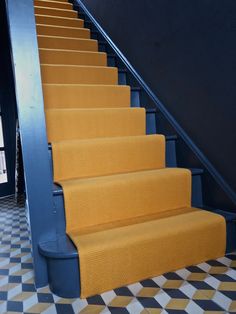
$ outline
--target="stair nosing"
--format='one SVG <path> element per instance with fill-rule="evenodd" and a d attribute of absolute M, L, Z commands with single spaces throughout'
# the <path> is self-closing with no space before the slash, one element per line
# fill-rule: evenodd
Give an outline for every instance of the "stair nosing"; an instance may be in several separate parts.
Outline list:
<path fill-rule="evenodd" d="M 61 1 L 49 0 L 36 0 L 39 1 L 42 3 L 43 3 L 47 2 L 56 4 L 59 3 L 66 4 L 67 5 L 68 4 L 72 6 L 74 6 L 72 4 L 66 1 L 65 2 L 63 1 L 59 2 Z"/>
<path fill-rule="evenodd" d="M 77 14 L 78 12 L 76 10 L 70 9 L 64 9 L 60 8 L 48 7 L 47 6 L 45 7 L 36 5 L 35 7 L 34 5 L 34 8 L 45 9 L 52 10 L 56 10 L 60 12 L 73 12 Z"/>
<path fill-rule="evenodd" d="M 59 19 L 63 19 L 75 21 L 79 21 L 84 22 L 84 21 L 83 19 L 75 18 L 65 17 L 57 16 L 53 16 L 49 15 L 41 14 L 36 13 L 35 16 L 35 17 L 39 16 L 40 17 L 46 17 Z"/>
<path fill-rule="evenodd" d="M 48 48 L 39 48 L 39 50 L 55 51 L 67 52 L 80 53 L 86 53 L 84 54 L 88 53 L 95 54 L 106 55 L 106 53 L 105 52 L 95 51 L 78 50 L 64 49 L 56 49 L 52 48 L 54 49 Z"/>
<path fill-rule="evenodd" d="M 47 24 L 36 23 L 36 27 L 39 26 L 49 27 L 54 28 L 63 29 L 67 29 L 72 30 L 70 29 L 77 30 L 91 32 L 92 34 L 92 32 L 89 28 L 81 27 L 71 27 L 59 25 L 55 25 Z"/>
<path fill-rule="evenodd" d="M 68 67 L 79 68 L 88 68 L 93 69 L 91 68 L 96 68 L 101 70 L 101 69 L 105 70 L 105 69 L 109 71 L 116 71 L 116 69 L 118 73 L 118 69 L 115 67 L 102 66 L 94 65 L 78 65 L 62 64 L 49 64 L 41 63 L 41 66 L 45 66 L 60 67 L 66 67 L 70 68 Z M 86 85 L 97 85 L 95 84 L 83 84 Z M 72 85 L 74 84 L 69 84 Z M 115 85 L 114 83 L 113 85 Z"/>
<path fill-rule="evenodd" d="M 46 38 L 52 38 L 59 39 L 57 38 L 61 39 L 72 40 L 82 41 L 86 41 L 99 42 L 95 39 L 80 38 L 70 37 L 57 36 L 45 35 L 37 35 L 37 37 Z"/>

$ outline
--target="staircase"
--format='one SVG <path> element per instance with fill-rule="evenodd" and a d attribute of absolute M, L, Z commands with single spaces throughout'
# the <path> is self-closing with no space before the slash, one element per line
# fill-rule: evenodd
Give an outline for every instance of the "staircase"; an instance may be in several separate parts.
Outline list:
<path fill-rule="evenodd" d="M 187 169 L 177 168 L 175 147 L 176 135 L 166 136 L 157 133 L 156 109 L 152 108 L 146 109 L 141 107 L 139 87 L 127 87 L 126 69 L 117 69 L 114 55 L 105 51 L 105 43 L 92 38 L 100 35 L 85 26 L 85 21 L 81 19 L 72 4 L 64 0 L 34 0 L 34 6 L 40 62 L 49 154 L 52 166 L 53 186 L 53 196 L 56 215 L 57 235 L 55 240 L 38 243 L 40 254 L 46 259 L 50 286 L 53 292 L 64 297 L 87 297 L 137 281 L 225 255 L 226 229 L 225 219 L 220 215 L 198 208 L 203 206 L 201 190 L 201 169 Z"/>

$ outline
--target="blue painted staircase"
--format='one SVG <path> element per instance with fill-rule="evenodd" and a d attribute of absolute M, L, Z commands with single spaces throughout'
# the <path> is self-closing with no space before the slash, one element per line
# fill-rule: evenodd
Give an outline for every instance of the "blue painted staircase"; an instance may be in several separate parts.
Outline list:
<path fill-rule="evenodd" d="M 225 199 L 229 199 L 229 203 L 233 204 L 234 200 L 226 184 L 218 177 L 218 173 L 211 166 L 185 133 L 140 77 L 115 45 L 98 24 L 80 0 L 73 0 L 74 9 L 79 9 L 78 17 L 85 20 L 85 27 L 91 29 L 92 38 L 99 41 L 99 50 L 107 53 L 108 65 L 119 67 L 119 85 L 131 85 L 131 106 L 136 107 L 144 107 L 146 111 L 146 134 L 153 134 L 159 133 L 166 135 L 166 159 L 167 167 L 185 167 L 190 169 L 192 173 L 192 205 L 198 207 L 221 214 L 225 217 L 227 224 L 227 252 L 233 252 L 236 248 L 235 236 L 236 232 L 236 214 L 223 205 Z M 32 239 L 34 251 L 34 263 L 36 274 L 36 285 L 41 286 L 49 282 L 51 289 L 54 293 L 63 297 L 76 297 L 80 296 L 79 273 L 79 257 L 76 249 L 66 234 L 65 215 L 63 193 L 61 187 L 52 183 L 52 157 L 50 145 L 45 146 L 50 167 L 45 166 L 51 191 L 47 190 L 46 195 L 52 193 L 52 198 L 48 195 L 48 202 L 44 212 L 47 212 L 52 204 L 51 213 L 44 216 L 44 221 L 48 220 L 48 229 L 43 230 L 43 224 L 41 220 L 37 223 L 40 213 L 32 209 L 40 203 L 42 195 L 28 188 L 32 178 L 28 173 L 35 167 L 26 156 L 31 141 L 27 141 L 27 132 L 22 126 L 27 124 L 25 117 L 30 110 L 29 104 L 25 112 L 21 112 L 22 108 L 20 102 L 23 98 L 22 94 L 18 99 L 19 117 L 26 182 L 26 190 L 31 218 Z M 21 4 L 14 0 L 8 0 L 8 16 L 10 35 L 14 60 L 20 60 L 18 50 L 20 49 L 19 44 L 15 44 L 18 34 L 16 28 L 18 23 L 23 23 L 24 18 L 16 17 L 16 14 L 27 14 L 32 15 L 32 8 L 23 13 L 24 7 L 22 3 L 28 3 L 24 0 Z M 214 191 L 220 191 L 223 200 L 217 204 L 212 197 Z M 14 68 L 17 88 L 19 78 L 16 67 Z M 35 34 L 35 26 L 32 19 L 29 27 Z M 41 154 L 42 159 L 46 160 L 45 155 Z M 52 233 L 47 231 L 52 227 Z M 27 5 L 33 4 L 30 0 Z M 36 79 L 35 83 L 41 84 Z M 33 65 L 39 68 L 39 64 Z M 39 74 L 33 72 L 34 76 Z M 44 274 L 41 280 L 40 275 Z M 22 48 L 27 49 L 27 45 Z M 40 182 L 41 187 L 44 182 Z M 43 232 L 43 237 L 39 234 Z M 34 127 L 29 125 L 30 129 Z"/>

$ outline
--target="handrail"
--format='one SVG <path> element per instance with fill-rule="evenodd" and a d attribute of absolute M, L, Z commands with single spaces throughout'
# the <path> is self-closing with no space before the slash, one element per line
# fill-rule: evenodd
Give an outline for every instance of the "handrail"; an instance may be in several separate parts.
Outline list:
<path fill-rule="evenodd" d="M 198 158 L 212 176 L 230 198 L 232 202 L 236 203 L 236 194 L 233 190 L 216 169 L 209 160 L 192 140 L 189 136 L 175 119 L 166 108 L 151 89 L 134 68 L 128 60 L 119 49 L 104 30 L 86 7 L 81 0 L 74 0 L 83 10 L 92 22 L 119 57 L 141 86 L 154 103 L 158 109 L 174 128 L 178 134 L 184 141 L 186 144 Z"/>
<path fill-rule="evenodd" d="M 55 214 L 53 210 L 52 180 L 48 155 L 48 146 L 45 119 L 40 67 L 38 49 L 34 11 L 34 0 L 5 0 L 11 49 L 12 65 L 13 72 L 21 140 L 27 201 L 31 232 L 35 278 L 35 283 L 37 287 L 45 286 L 48 282 L 48 278 L 46 261 L 43 256 L 39 254 L 38 245 L 40 241 L 54 240 L 56 236 Z"/>

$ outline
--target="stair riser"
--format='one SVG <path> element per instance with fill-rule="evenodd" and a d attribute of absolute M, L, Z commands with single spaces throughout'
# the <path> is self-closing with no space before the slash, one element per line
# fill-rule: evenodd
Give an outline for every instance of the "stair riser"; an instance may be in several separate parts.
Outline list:
<path fill-rule="evenodd" d="M 83 20 L 75 19 L 61 18 L 53 17 L 42 15 L 36 15 L 36 23 L 39 24 L 52 25 L 70 27 L 74 27 L 83 28 L 84 26 L 84 22 Z"/>
<path fill-rule="evenodd" d="M 190 207 L 191 199 L 191 173 L 187 170 L 179 169 L 174 172 L 170 171 L 166 171 L 159 170 L 147 172 L 143 174 L 138 173 L 113 176 L 109 180 L 101 178 L 95 180 L 84 180 L 72 188 L 63 182 L 63 188 L 65 192 L 65 204 L 67 204 L 67 197 L 69 197 L 71 203 L 69 218 L 67 214 L 67 230 L 79 230 L 83 228 L 139 217 L 146 215 L 150 215 L 178 208 Z M 73 220 L 69 219 L 73 216 Z"/>
<path fill-rule="evenodd" d="M 42 83 L 61 84 L 93 84 L 100 85 L 98 84 L 107 85 L 116 85 L 118 82 L 118 74 L 116 68 L 112 68 L 90 67 L 92 68 L 83 67 L 57 66 L 42 65 L 41 67 Z"/>
<path fill-rule="evenodd" d="M 53 8 L 63 9 L 68 10 L 73 9 L 73 5 L 67 2 L 64 2 L 50 1 L 34 0 L 34 5 L 37 6 Z"/>
<path fill-rule="evenodd" d="M 192 206 L 198 207 L 202 207 L 203 205 L 202 188 L 202 184 L 201 175 L 192 175 Z M 170 162 L 172 155 L 175 155 L 176 153 L 175 149 L 175 145 L 173 145 L 172 141 L 166 141 L 166 166 L 169 167 L 177 167 L 177 163 L 176 165 L 173 161 Z M 51 167 L 52 174 L 53 176 L 53 162 L 52 158 L 51 149 L 50 148 L 49 153 L 50 162 L 52 169 Z"/>
<path fill-rule="evenodd" d="M 107 60 L 108 66 L 116 67 L 117 66 L 116 63 L 116 58 L 112 56 L 109 56 L 108 54 Z"/>
<path fill-rule="evenodd" d="M 203 206 L 202 185 L 202 178 L 201 174 L 198 175 L 192 174 L 192 203 L 191 201 L 192 206 L 201 207 Z M 166 158 L 165 156 L 166 163 L 166 167 L 177 167 L 176 154 L 176 140 L 170 140 L 166 139 L 166 145 L 165 143 L 166 151 Z M 53 175 L 53 167 L 52 150 L 50 146 L 49 149 L 49 155 L 52 177 Z M 148 113 L 145 114 L 148 115 Z"/>
<path fill-rule="evenodd" d="M 155 134 L 157 133 L 156 124 L 156 114 L 154 111 L 152 114 L 152 112 L 147 115 L 146 116 L 147 133 L 148 134 Z"/>
<path fill-rule="evenodd" d="M 135 136 L 130 137 L 128 141 L 123 139 L 118 141 L 110 140 L 93 140 L 92 143 L 88 141 L 82 141 L 75 143 L 52 143 L 54 160 L 54 181 L 59 182 L 62 180 L 103 176 L 122 173 L 128 173 L 138 171 L 165 168 L 165 142 L 163 136 L 156 136 L 155 139 Z M 148 155 L 150 151 L 153 151 L 152 157 Z M 63 159 L 63 168 L 60 166 Z M 114 160 L 114 164 L 110 162 Z M 66 166 L 65 162 L 69 162 Z"/>
<path fill-rule="evenodd" d="M 119 72 L 119 84 L 122 85 L 127 85 L 127 78 L 126 73 L 122 72 Z"/>
<path fill-rule="evenodd" d="M 50 16 L 63 17 L 72 18 L 76 18 L 78 17 L 78 13 L 76 11 L 70 10 L 56 9 L 40 7 L 35 7 L 35 14 L 45 15 Z"/>
<path fill-rule="evenodd" d="M 98 43 L 99 51 L 109 53 L 111 52 L 111 50 L 107 44 L 103 42 L 99 41 Z"/>
<path fill-rule="evenodd" d="M 48 140 L 49 143 L 57 141 L 61 141 L 79 139 L 86 139 L 106 137 L 113 137 L 126 136 L 141 135 L 145 135 L 145 111 L 141 109 L 137 110 L 125 109 L 113 109 L 77 110 L 65 110 L 61 109 L 57 110 L 47 110 L 46 113 Z M 66 127 L 70 124 L 70 128 Z"/>
<path fill-rule="evenodd" d="M 131 95 L 131 107 L 141 107 L 140 91 L 132 90 Z"/>
<path fill-rule="evenodd" d="M 99 32 L 95 31 L 91 31 L 91 39 L 93 39 L 102 41 L 105 39 L 103 37 Z"/>
<path fill-rule="evenodd" d="M 166 150 L 166 166 L 169 167 L 177 167 L 176 150 L 176 141 L 174 140 L 169 140 L 171 141 L 167 141 Z"/>
<path fill-rule="evenodd" d="M 107 64 L 107 58 L 106 54 L 102 53 L 91 52 L 73 51 L 58 50 L 44 49 L 40 49 L 39 52 L 41 64 L 54 64 L 75 65 L 79 65 L 100 66 L 106 66 Z"/>
<path fill-rule="evenodd" d="M 38 42 L 39 48 L 56 49 L 74 50 L 81 51 L 90 51 L 97 52 L 98 50 L 98 45 L 97 41 L 84 39 L 73 39 L 57 37 L 38 36 Z"/>
<path fill-rule="evenodd" d="M 130 87 L 110 86 L 68 86 L 44 85 L 43 87 L 45 108 L 51 109 L 62 108 L 66 109 L 71 108 L 113 108 L 130 107 Z"/>
<path fill-rule="evenodd" d="M 37 34 L 39 35 L 50 36 L 61 37 L 78 38 L 90 39 L 90 30 L 81 28 L 82 29 L 74 28 L 68 28 L 54 27 L 42 25 L 37 25 Z"/>
<path fill-rule="evenodd" d="M 202 185 L 202 175 L 193 175 L 192 184 L 192 204 L 193 206 L 201 208 L 203 205 Z"/>
<path fill-rule="evenodd" d="M 116 88 L 113 93 L 109 92 L 111 91 L 109 85 L 107 90 L 108 96 L 103 93 L 101 88 L 92 90 L 91 93 L 87 91 L 86 87 L 73 87 L 73 86 L 64 88 L 60 86 L 44 86 L 45 94 L 44 92 L 45 100 L 49 104 L 45 107 L 58 108 L 77 108 L 110 107 L 125 107 L 130 106 L 130 90 L 127 86 L 123 86 L 117 90 Z M 53 64 L 53 59 L 56 64 L 64 63 L 63 58 L 55 57 L 57 55 L 52 53 L 50 57 L 45 51 L 40 54 L 41 63 L 46 64 Z M 146 119 L 147 127 L 147 134 L 156 134 L 156 122 L 153 118 L 153 114 L 149 114 Z M 131 107 L 140 107 L 140 101 L 139 92 L 135 90 L 131 90 Z M 97 58 L 101 64 L 91 64 L 89 59 L 84 60 L 84 62 L 77 65 L 97 65 L 106 66 L 101 61 L 105 62 L 105 58 Z M 67 89 L 71 91 L 71 93 L 66 93 Z M 76 98 L 72 96 L 76 92 Z M 80 98 L 81 93 L 83 93 L 83 97 Z M 79 59 L 75 56 L 75 60 Z M 66 60 L 70 60 L 69 56 Z M 98 97 L 93 93 L 97 93 Z"/>
<path fill-rule="evenodd" d="M 61 194 L 54 195 L 55 204 L 56 208 L 57 215 L 58 217 L 57 222 L 58 220 L 58 230 L 59 234 L 63 235 L 65 231 L 66 226 L 65 222 L 65 218 L 64 199 L 63 193 L 59 193 Z M 194 180 L 195 182 L 195 177 L 196 176 L 192 175 L 192 200 L 191 202 L 193 207 L 196 200 L 199 196 L 199 194 L 194 185 L 195 185 Z M 231 222 L 227 224 L 227 230 L 228 230 L 227 234 L 228 234 L 230 230 L 229 229 L 233 227 L 235 231 L 235 224 L 232 224 Z M 232 243 L 230 249 L 228 249 L 228 252 L 232 252 Z M 51 157 L 51 152 L 50 155 Z"/>
<path fill-rule="evenodd" d="M 93 25 L 95 24 L 92 24 L 89 20 L 85 20 L 84 23 L 85 27 L 90 29 L 93 30 L 97 30 L 97 28 Z"/>
<path fill-rule="evenodd" d="M 90 22 L 90 20 L 87 15 L 82 12 L 79 12 L 78 14 L 79 18 L 84 19 L 82 20 Z M 74 9 L 79 11 L 79 8 L 76 6 L 74 6 Z"/>

